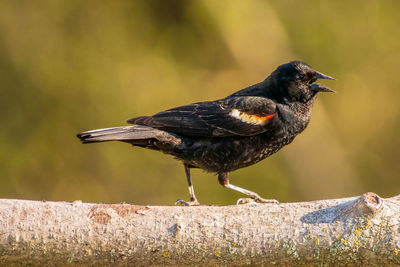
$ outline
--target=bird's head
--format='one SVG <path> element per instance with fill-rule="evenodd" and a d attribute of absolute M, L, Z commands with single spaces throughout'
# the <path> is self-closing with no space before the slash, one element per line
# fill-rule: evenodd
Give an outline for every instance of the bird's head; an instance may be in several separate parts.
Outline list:
<path fill-rule="evenodd" d="M 319 79 L 327 79 L 336 80 L 331 77 L 321 73 L 313 69 L 312 67 L 305 63 L 300 61 L 292 61 L 292 62 L 279 66 L 273 73 L 271 76 L 273 77 L 275 84 L 279 89 L 280 93 L 283 94 L 288 101 L 296 101 L 305 103 L 312 99 L 319 92 L 336 92 L 326 87 L 315 83 Z"/>

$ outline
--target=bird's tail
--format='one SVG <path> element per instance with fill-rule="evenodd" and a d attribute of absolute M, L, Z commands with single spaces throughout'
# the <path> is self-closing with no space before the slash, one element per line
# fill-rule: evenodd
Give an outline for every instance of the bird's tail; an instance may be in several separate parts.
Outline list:
<path fill-rule="evenodd" d="M 120 141 L 130 143 L 133 145 L 145 147 L 153 149 L 162 150 L 167 153 L 177 145 L 183 141 L 180 137 L 168 132 L 156 129 L 151 127 L 138 125 L 132 126 L 125 126 L 101 129 L 84 132 L 77 134 L 77 137 L 84 143 L 92 143 L 110 141 Z"/>
<path fill-rule="evenodd" d="M 77 134 L 77 137 L 84 143 L 89 143 L 109 141 L 121 141 L 139 138 L 141 138 L 137 135 L 143 136 L 143 132 L 141 128 L 139 132 L 136 126 L 129 126 L 125 127 L 121 127 L 117 127 L 100 129 L 84 132 Z"/>

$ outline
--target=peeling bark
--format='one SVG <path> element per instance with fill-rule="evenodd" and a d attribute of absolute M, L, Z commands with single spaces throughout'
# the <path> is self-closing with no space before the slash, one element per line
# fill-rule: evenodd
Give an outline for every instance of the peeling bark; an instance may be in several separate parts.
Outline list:
<path fill-rule="evenodd" d="M 0 265 L 32 265 L 36 266 L 59 265 L 110 265 L 139 266 L 162 265 L 208 265 L 321 266 L 391 266 L 400 264 L 400 196 L 384 199 L 373 193 L 367 193 L 359 197 L 298 203 L 266 204 L 249 204 L 237 206 L 199 206 L 195 207 L 161 206 L 140 206 L 125 204 L 94 204 L 77 201 L 71 203 L 65 202 L 48 202 L 0 199 Z"/>

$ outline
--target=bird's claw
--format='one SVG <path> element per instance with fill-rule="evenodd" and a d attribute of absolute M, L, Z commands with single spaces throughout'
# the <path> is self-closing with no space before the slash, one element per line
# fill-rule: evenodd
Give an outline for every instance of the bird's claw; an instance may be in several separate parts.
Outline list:
<path fill-rule="evenodd" d="M 236 205 L 245 204 L 255 205 L 259 203 L 255 202 L 255 200 L 251 198 L 240 198 L 239 200 L 238 198 Z"/>
<path fill-rule="evenodd" d="M 197 200 L 193 200 L 186 202 L 188 201 L 180 200 L 181 199 L 177 200 L 174 204 L 175 205 L 190 206 L 199 206 L 200 204 Z"/>
<path fill-rule="evenodd" d="M 261 203 L 279 204 L 279 202 L 277 200 L 273 199 L 266 199 L 259 197 L 252 197 L 250 198 L 242 198 L 238 199 L 236 204 L 238 205 L 243 204 L 251 204 L 253 205 Z"/>

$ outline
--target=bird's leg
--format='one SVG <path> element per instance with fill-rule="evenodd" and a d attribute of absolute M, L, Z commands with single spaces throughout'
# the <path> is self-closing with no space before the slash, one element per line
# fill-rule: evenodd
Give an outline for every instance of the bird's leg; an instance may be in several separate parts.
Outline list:
<path fill-rule="evenodd" d="M 223 172 L 225 173 L 219 173 L 218 176 L 218 180 L 221 185 L 227 188 L 235 190 L 249 196 L 250 198 L 251 199 L 246 198 L 242 198 L 237 201 L 237 204 L 240 204 L 241 202 L 245 203 L 254 202 L 254 201 L 262 203 L 273 203 L 277 204 L 279 203 L 277 200 L 273 199 L 266 199 L 262 198 L 256 193 L 245 189 L 234 185 L 229 183 L 228 172 Z"/>
<path fill-rule="evenodd" d="M 182 200 L 178 200 L 174 203 L 176 204 L 180 204 L 179 203 L 186 206 L 193 206 L 200 205 L 195 195 L 194 190 L 192 183 L 190 172 L 190 167 L 189 169 L 188 165 L 184 164 L 185 172 L 187 179 L 188 184 L 188 188 L 190 195 L 190 201 L 188 202 Z"/>
<path fill-rule="evenodd" d="M 190 195 L 190 202 L 196 202 L 198 205 L 198 202 L 194 192 L 194 190 L 190 173 L 190 168 L 185 164 L 184 166 L 185 172 L 187 179 L 188 184 L 188 188 Z"/>

